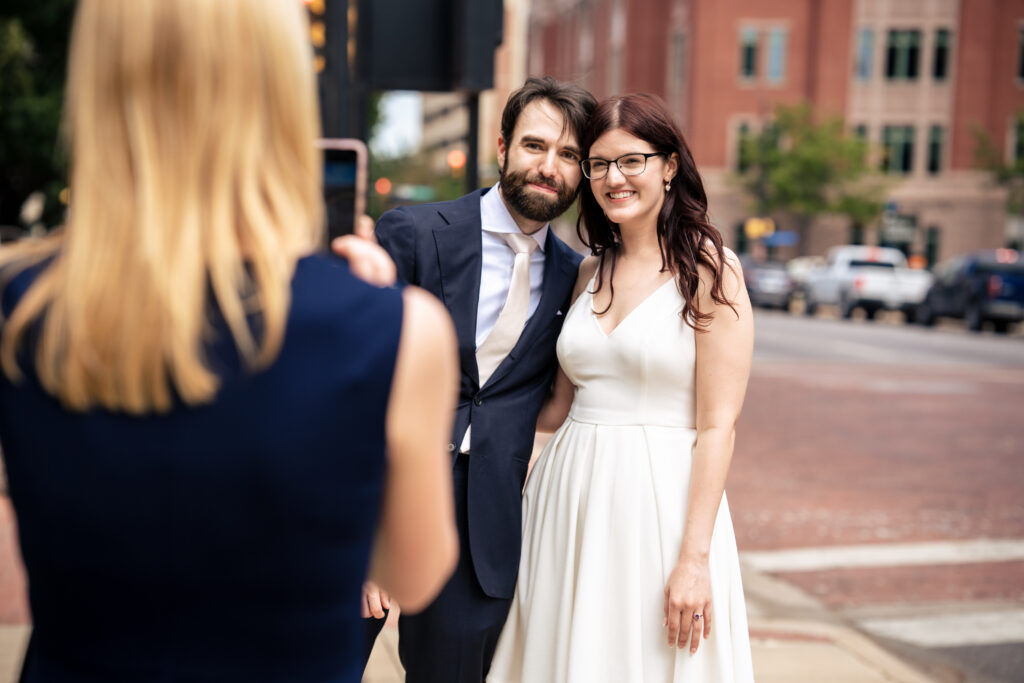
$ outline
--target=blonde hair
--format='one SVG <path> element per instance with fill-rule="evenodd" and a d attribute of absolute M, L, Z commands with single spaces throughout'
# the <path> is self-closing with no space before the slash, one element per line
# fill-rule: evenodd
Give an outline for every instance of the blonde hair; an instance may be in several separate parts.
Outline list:
<path fill-rule="evenodd" d="M 96 406 L 133 413 L 168 411 L 176 396 L 190 405 L 211 400 L 219 388 L 219 377 L 204 363 L 203 346 L 209 339 L 209 310 L 216 304 L 247 367 L 266 367 L 280 352 L 290 303 L 290 283 L 297 257 L 314 249 L 322 233 L 323 209 L 320 197 L 320 157 L 313 144 L 319 133 L 314 76 L 303 7 L 297 0 L 81 0 L 75 19 L 70 50 L 65 123 L 70 145 L 70 205 L 66 229 L 44 240 L 7 247 L 0 258 L 6 276 L 51 257 L 6 322 L 0 346 L 0 361 L 7 376 L 17 381 L 19 344 L 31 327 L 41 325 L 34 362 L 42 386 L 73 411 Z M 254 334 L 249 320 L 258 313 L 258 334 Z"/>

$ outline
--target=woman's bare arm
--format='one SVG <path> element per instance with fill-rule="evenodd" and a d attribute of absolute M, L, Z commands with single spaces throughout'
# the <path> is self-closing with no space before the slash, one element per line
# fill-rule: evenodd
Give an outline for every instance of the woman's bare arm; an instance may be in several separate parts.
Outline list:
<path fill-rule="evenodd" d="M 389 467 L 386 480 L 375 578 L 407 612 L 424 608 L 434 598 L 454 569 L 458 555 L 458 543 L 454 517 L 450 456 L 447 448 L 457 395 L 458 366 L 454 328 L 446 311 L 438 301 L 424 291 L 409 286 L 404 293 L 405 305 L 401 338 L 386 422 Z"/>
<path fill-rule="evenodd" d="M 693 456 L 685 528 L 678 560 L 666 587 L 666 619 L 670 644 L 697 650 L 702 632 L 705 638 L 711 633 L 712 611 L 708 562 L 712 535 L 733 453 L 736 425 L 743 402 L 750 371 L 753 345 L 753 318 L 739 263 L 732 251 L 726 250 L 726 263 L 723 274 L 723 295 L 735 308 L 715 302 L 710 296 L 711 272 L 702 268 L 698 298 L 699 310 L 715 315 L 705 332 L 696 332 L 696 422 L 697 438 Z M 698 613 L 703 624 L 690 628 Z"/>
<path fill-rule="evenodd" d="M 545 403 L 538 417 L 536 431 L 543 433 L 553 433 L 561 426 L 567 417 L 570 409 L 575 388 L 560 367 L 557 371 L 552 391 Z M 589 256 L 581 262 L 572 297 L 573 304 L 596 271 L 599 260 L 594 256 Z"/>

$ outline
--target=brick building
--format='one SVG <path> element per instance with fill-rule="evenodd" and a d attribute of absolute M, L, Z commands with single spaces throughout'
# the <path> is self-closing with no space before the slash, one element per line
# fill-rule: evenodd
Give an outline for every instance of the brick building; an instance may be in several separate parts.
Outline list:
<path fill-rule="evenodd" d="M 983 131 L 1011 159 L 1024 157 L 1024 133 L 1015 113 L 1024 111 L 1024 0 L 533 0 L 529 26 L 528 72 L 577 80 L 600 97 L 613 93 L 643 91 L 657 93 L 667 101 L 688 139 L 708 188 L 712 219 L 732 246 L 744 246 L 741 224 L 748 215 L 747 202 L 734 184 L 740 137 L 769 122 L 776 105 L 809 102 L 817 115 L 841 115 L 850 129 L 873 145 L 872 159 L 887 173 L 887 216 L 864 232 L 838 218 L 819 221 L 807 242 L 791 252 L 821 253 L 831 245 L 853 241 L 893 243 L 932 261 L 971 249 L 1020 244 L 1024 235 L 1017 222 L 1006 220 L 1006 192 L 976 167 L 977 131 Z"/>

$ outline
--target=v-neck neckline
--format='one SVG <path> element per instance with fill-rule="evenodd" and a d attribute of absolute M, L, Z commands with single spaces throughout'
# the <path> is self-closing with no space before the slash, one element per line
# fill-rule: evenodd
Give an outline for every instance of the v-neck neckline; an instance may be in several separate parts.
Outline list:
<path fill-rule="evenodd" d="M 590 302 L 589 309 L 591 317 L 604 338 L 608 339 L 625 323 L 632 317 L 634 313 L 670 283 L 674 283 L 677 279 L 673 277 L 660 285 L 649 293 L 630 310 L 611 330 L 606 332 L 598 316 L 594 310 L 592 287 L 597 276 L 595 273 L 587 287 L 587 291 L 590 298 Z"/>

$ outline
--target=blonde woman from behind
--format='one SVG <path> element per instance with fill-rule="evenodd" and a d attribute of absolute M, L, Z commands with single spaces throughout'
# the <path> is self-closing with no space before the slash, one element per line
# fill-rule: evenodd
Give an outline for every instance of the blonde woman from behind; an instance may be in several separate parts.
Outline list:
<path fill-rule="evenodd" d="M 315 87 L 302 4 L 278 0 L 82 0 L 77 9 L 70 50 L 66 122 L 71 161 L 69 218 L 64 229 L 43 240 L 4 247 L 0 255 L 3 321 L 0 330 L 0 435 L 29 583 L 34 628 L 22 681 L 359 681 L 359 601 L 379 515 L 380 578 L 408 611 L 428 603 L 450 572 L 457 554 L 445 445 L 456 389 L 454 334 L 441 305 L 419 290 L 378 289 L 356 279 L 342 261 L 313 253 L 322 235 Z"/>

